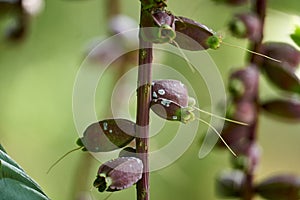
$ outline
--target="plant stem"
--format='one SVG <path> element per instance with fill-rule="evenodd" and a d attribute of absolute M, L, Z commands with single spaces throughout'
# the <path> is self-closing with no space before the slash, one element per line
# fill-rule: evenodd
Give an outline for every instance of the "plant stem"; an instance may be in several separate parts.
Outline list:
<path fill-rule="evenodd" d="M 138 74 L 137 99 L 136 132 L 137 135 L 136 140 L 136 147 L 137 153 L 142 161 L 144 166 L 144 169 L 142 177 L 138 182 L 136 187 L 137 193 L 137 200 L 149 200 L 149 160 L 148 156 L 149 140 L 149 113 L 151 98 L 151 90 L 152 74 L 151 70 L 152 66 L 152 51 L 153 43 L 144 41 L 142 37 L 140 31 L 139 38 L 139 63 Z M 143 10 L 143 6 L 141 6 L 141 27 L 143 27 L 143 23 L 142 16 L 143 12 L 147 12 L 149 11 Z"/>
<path fill-rule="evenodd" d="M 260 38 L 258 41 L 250 43 L 251 50 L 256 52 L 260 52 L 261 50 L 262 42 L 263 38 L 264 26 L 266 12 L 267 0 L 255 0 L 253 4 L 253 12 L 255 12 L 258 16 L 260 20 L 261 24 L 261 29 Z M 254 195 L 253 182 L 254 175 L 252 169 L 245 174 L 246 178 L 244 187 L 243 200 L 250 200 L 252 199 Z M 254 100 L 256 107 L 257 114 L 256 114 L 254 122 L 251 126 L 250 129 L 249 141 L 254 144 L 257 137 L 257 133 L 259 114 L 259 90 L 260 89 L 256 88 L 256 94 Z M 259 71 L 258 67 L 262 61 L 263 58 L 258 56 L 254 54 L 251 54 L 249 61 L 254 65 L 248 65 L 251 67 L 255 67 Z M 259 85 L 259 83 L 256 84 Z"/>

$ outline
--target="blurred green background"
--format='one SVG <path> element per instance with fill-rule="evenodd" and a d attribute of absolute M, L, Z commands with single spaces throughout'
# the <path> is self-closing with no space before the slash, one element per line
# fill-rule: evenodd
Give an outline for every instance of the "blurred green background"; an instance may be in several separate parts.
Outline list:
<path fill-rule="evenodd" d="M 75 147 L 75 142 L 78 137 L 73 120 L 72 105 L 72 97 L 73 85 L 80 65 L 83 59 L 86 45 L 93 37 L 104 36 L 107 32 L 107 25 L 105 13 L 107 8 L 102 0 L 73 1 L 69 0 L 52 0 L 47 2 L 44 11 L 38 16 L 31 20 L 29 33 L 24 41 L 20 43 L 7 42 L 1 37 L 0 50 L 0 103 L 1 107 L 0 116 L 0 141 L 7 151 L 26 171 L 33 178 L 39 183 L 49 197 L 55 200 L 62 199 L 66 200 L 81 199 L 104 199 L 108 193 L 99 194 L 92 186 L 99 162 L 86 153 L 80 152 L 73 153 L 63 160 L 50 174 L 46 174 L 47 169 L 57 158 L 67 151 Z M 220 171 L 229 168 L 228 159 L 230 154 L 226 151 L 215 150 L 202 160 L 198 158 L 201 137 L 207 128 L 201 125 L 198 135 L 183 156 L 170 166 L 151 174 L 151 198 L 156 200 L 171 199 L 217 199 L 214 189 L 214 178 Z M 300 142 L 300 124 L 283 122 L 261 115 L 259 130 L 259 143 L 263 149 L 261 164 L 256 176 L 257 180 L 279 172 L 288 172 L 300 175 L 299 165 Z M 168 9 L 178 15 L 187 16 L 203 23 L 215 30 L 225 30 L 225 25 L 234 12 L 247 10 L 247 7 L 235 8 L 229 7 L 215 3 L 209 0 L 199 0 L 173 1 L 169 0 Z M 270 4 L 266 25 L 265 40 L 285 41 L 291 42 L 288 35 L 293 29 L 293 24 L 300 22 L 296 15 L 300 13 L 300 4 L 298 0 L 288 1 L 272 0 Z M 243 66 L 246 53 L 238 49 L 224 47 L 216 51 L 208 50 L 210 55 L 218 67 L 225 83 L 231 68 Z M 111 88 L 109 81 L 114 73 L 106 73 L 108 84 L 99 85 L 98 88 L 104 97 L 97 101 L 97 111 L 99 120 L 107 116 L 106 107 L 110 106 L 109 97 Z M 139 1 L 121 0 L 121 12 L 139 21 Z M 135 187 L 113 194 L 110 199 L 135 199 Z M 262 98 L 269 98 L 278 94 L 263 78 L 261 84 Z M 203 96 L 202 104 L 205 108 L 210 106 L 209 95 L 204 95 L 207 90 L 205 85 L 199 84 L 198 94 Z M 226 41 L 238 45 L 246 47 L 247 42 L 235 39 L 227 35 Z M 179 64 L 175 59 L 166 56 L 160 59 L 171 67 Z M 188 68 L 180 69 L 184 73 Z"/>

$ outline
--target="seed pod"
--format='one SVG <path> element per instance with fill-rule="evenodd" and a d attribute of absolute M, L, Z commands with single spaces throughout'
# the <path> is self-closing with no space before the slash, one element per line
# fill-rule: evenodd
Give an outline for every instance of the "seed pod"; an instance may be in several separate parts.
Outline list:
<path fill-rule="evenodd" d="M 266 102 L 264 102 L 261 106 L 264 110 L 276 116 L 291 120 L 295 120 L 299 121 L 300 119 L 300 101 L 299 101 L 295 99 L 284 100 L 282 99 L 273 99 L 275 100 L 270 100 Z"/>
<path fill-rule="evenodd" d="M 266 199 L 275 200 L 296 200 L 300 198 L 300 178 L 296 176 L 288 174 L 281 174 L 283 175 L 279 175 L 271 177 L 265 180 L 260 183 L 255 187 L 255 191 L 261 196 Z"/>
<path fill-rule="evenodd" d="M 254 99 L 257 92 L 258 84 L 259 72 L 256 66 L 252 65 L 245 68 L 236 70 L 231 73 L 229 80 L 229 90 L 234 100 L 248 100 L 252 101 Z"/>
<path fill-rule="evenodd" d="M 256 104 L 252 101 L 239 101 L 232 103 L 229 107 L 227 111 L 227 117 L 234 120 L 238 120 L 245 123 L 249 125 L 253 123 L 256 118 L 257 114 Z"/>
<path fill-rule="evenodd" d="M 159 99 L 159 98 L 171 100 L 176 103 L 183 107 L 187 107 L 188 105 L 189 98 L 187 89 L 184 84 L 180 81 L 167 79 L 168 80 L 154 80 L 152 83 L 152 98 L 155 99 Z"/>
<path fill-rule="evenodd" d="M 249 139 L 251 132 L 250 126 L 244 126 L 236 124 L 230 123 L 226 123 L 221 133 L 222 137 L 225 141 L 238 156 L 245 155 L 247 155 L 247 151 L 248 153 L 250 146 L 251 148 L 251 142 Z M 218 146 L 223 148 L 226 146 L 220 141 L 219 140 L 218 145 Z"/>
<path fill-rule="evenodd" d="M 136 157 L 136 149 L 135 149 L 131 147 L 126 147 L 119 152 L 119 157 Z"/>
<path fill-rule="evenodd" d="M 157 99 L 153 99 L 151 103 L 151 109 L 159 116 L 165 119 L 172 121 L 180 121 L 184 123 L 187 123 L 194 120 L 194 114 L 192 113 L 192 109 L 188 107 L 184 107 L 168 99 L 159 98 Z"/>
<path fill-rule="evenodd" d="M 146 11 L 142 13 L 141 22 L 142 26 L 141 33 L 142 38 L 146 41 L 152 42 L 155 43 L 167 43 L 174 39 L 176 36 L 176 34 L 174 30 L 174 22 L 175 16 L 173 16 L 170 12 L 159 10 L 158 10 L 153 13 L 146 12 Z"/>
<path fill-rule="evenodd" d="M 300 80 L 297 76 L 293 70 L 292 70 L 287 66 L 281 63 L 273 63 L 263 67 L 265 74 L 271 82 L 279 88 L 286 91 L 300 94 Z"/>
<path fill-rule="evenodd" d="M 240 14 L 236 14 L 229 24 L 229 28 L 231 32 L 235 37 L 242 38 L 248 38 L 253 41 L 258 41 L 261 37 L 261 23 L 259 19 L 256 14 L 252 13 L 238 13 Z"/>
<path fill-rule="evenodd" d="M 281 42 L 267 42 L 263 44 L 262 49 L 263 53 L 268 56 L 276 59 L 281 61 L 281 64 L 286 67 L 294 69 L 297 68 L 300 62 L 300 53 L 296 48 L 289 44 Z M 269 65 L 279 64 L 269 59 L 264 59 L 264 61 L 263 65 L 266 69 Z"/>
<path fill-rule="evenodd" d="M 207 42 L 208 39 L 216 34 L 215 32 L 204 25 L 197 22 L 191 19 L 179 16 L 175 19 L 175 31 L 183 34 L 177 34 L 176 38 L 174 39 L 177 44 L 183 49 L 194 51 L 204 50 L 209 48 L 210 47 Z"/>
<path fill-rule="evenodd" d="M 137 158 L 133 157 L 121 157 L 114 159 L 107 162 L 101 165 L 98 171 L 96 179 L 93 184 L 98 190 L 100 192 L 106 191 L 110 191 L 110 192 L 122 190 L 130 187 L 136 183 L 139 179 L 141 179 L 143 171 L 143 164 L 141 160 Z"/>
<path fill-rule="evenodd" d="M 216 182 L 216 187 L 217 195 L 221 197 L 241 197 L 242 192 L 244 184 L 245 184 L 245 177 L 244 173 L 238 170 L 233 170 L 235 171 L 224 172 L 217 177 Z"/>
<path fill-rule="evenodd" d="M 85 131 L 82 138 L 78 139 L 77 144 L 80 146 L 84 146 L 84 150 L 87 150 L 93 152 L 105 152 L 114 150 L 125 146 L 131 142 L 134 138 L 135 134 L 135 123 L 125 119 L 107 119 L 91 124 Z"/>

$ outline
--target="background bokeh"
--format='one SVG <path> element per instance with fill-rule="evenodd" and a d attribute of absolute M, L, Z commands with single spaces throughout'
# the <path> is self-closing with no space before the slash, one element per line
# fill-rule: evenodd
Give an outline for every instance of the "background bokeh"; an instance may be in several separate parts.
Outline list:
<path fill-rule="evenodd" d="M 38 182 L 51 199 L 58 200 L 72 200 L 79 196 L 83 199 L 104 199 L 108 193 L 100 194 L 91 186 L 100 163 L 87 153 L 77 152 L 70 155 L 66 158 L 47 175 L 46 170 L 62 154 L 75 147 L 75 142 L 78 137 L 73 120 L 72 105 L 72 92 L 77 72 L 84 57 L 87 44 L 92 38 L 107 35 L 107 26 L 104 1 L 100 0 L 75 1 L 67 0 L 52 0 L 47 2 L 44 11 L 38 16 L 32 19 L 30 26 L 30 31 L 25 40 L 19 43 L 8 42 L 1 36 L 0 47 L 0 141 L 7 151 L 26 171 L 33 178 Z M 229 168 L 229 152 L 225 151 L 215 150 L 203 159 L 197 158 L 201 139 L 207 127 L 201 126 L 193 143 L 183 156 L 170 166 L 151 174 L 151 198 L 156 200 L 171 199 L 218 199 L 215 194 L 214 185 L 215 176 L 221 171 Z M 259 134 L 259 143 L 264 151 L 260 167 L 256 176 L 258 180 L 274 173 L 283 172 L 288 172 L 300 175 L 299 165 L 300 142 L 300 124 L 285 122 L 262 115 L 260 119 Z M 203 23 L 215 30 L 226 31 L 225 25 L 234 12 L 246 10 L 247 8 L 233 8 L 218 4 L 208 0 L 199 0 L 173 1 L 169 0 L 168 9 L 178 15 L 187 16 Z M 298 0 L 292 0 L 283 2 L 279 0 L 270 0 L 271 9 L 269 9 L 266 23 L 265 40 L 283 41 L 292 42 L 289 38 L 289 34 L 296 23 L 300 24 L 300 4 Z M 225 84 L 231 68 L 243 66 L 246 53 L 242 50 L 224 46 L 217 51 L 211 50 L 207 51 L 219 69 Z M 107 109 L 110 105 L 111 77 L 115 74 L 107 72 L 104 78 L 104 83 L 98 86 L 99 93 L 96 106 L 99 120 L 107 116 Z M 139 1 L 121 0 L 121 12 L 139 21 Z M 209 94 L 205 94 L 208 87 L 201 83 L 197 89 L 198 95 L 201 99 L 201 107 L 209 109 L 210 104 Z M 276 91 L 262 77 L 261 86 L 261 98 L 267 98 L 277 95 Z M 135 199 L 135 187 L 113 194 L 109 199 Z M 177 66 L 179 71 L 184 72 L 189 68 L 180 69 L 179 64 L 184 64 L 168 55 L 159 55 L 160 61 L 169 66 Z M 235 39 L 227 35 L 226 41 L 238 45 L 246 47 L 247 42 Z M 171 130 L 165 130 L 165 140 L 169 139 L 168 133 Z M 164 141 L 164 135 L 156 138 Z M 135 83 L 133 79 L 127 81 Z M 3 36 L 3 25 L 1 30 Z"/>

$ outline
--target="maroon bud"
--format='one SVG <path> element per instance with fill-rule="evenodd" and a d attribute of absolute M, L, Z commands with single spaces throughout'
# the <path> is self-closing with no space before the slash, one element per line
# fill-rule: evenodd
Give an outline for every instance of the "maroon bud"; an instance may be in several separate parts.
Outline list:
<path fill-rule="evenodd" d="M 231 32 L 235 37 L 242 38 L 248 38 L 253 41 L 258 41 L 261 37 L 261 23 L 259 19 L 256 14 L 252 13 L 239 13 L 241 14 L 236 14 L 232 20 L 230 21 L 229 26 Z"/>
<path fill-rule="evenodd" d="M 279 175 L 271 177 L 265 180 L 259 184 L 255 187 L 256 192 L 261 196 L 266 199 L 275 200 L 296 200 L 300 198 L 300 178 L 296 176 L 288 174 L 281 174 L 283 175 Z"/>
<path fill-rule="evenodd" d="M 280 117 L 291 120 L 300 120 L 300 101 L 299 101 L 295 99 L 284 100 L 278 99 L 273 99 L 275 100 L 270 100 L 266 102 L 265 102 L 260 106 L 267 112 Z"/>
<path fill-rule="evenodd" d="M 178 104 L 182 107 L 187 107 L 188 105 L 189 98 L 187 89 L 184 84 L 180 81 L 167 79 L 168 80 L 154 80 L 152 83 L 152 99 L 160 99 L 158 98 L 166 99 L 170 100 Z"/>
<path fill-rule="evenodd" d="M 226 123 L 224 128 L 221 133 L 222 138 L 223 138 L 233 151 L 238 155 L 247 155 L 248 152 L 250 147 L 251 147 L 251 140 L 250 142 L 249 137 L 251 134 L 251 130 L 250 126 L 246 126 L 230 123 Z M 219 147 L 225 147 L 225 145 L 219 141 L 218 144 Z"/>
<path fill-rule="evenodd" d="M 139 179 L 141 179 L 143 171 L 143 164 L 141 160 L 137 158 L 133 157 L 121 157 L 114 159 L 107 162 L 101 165 L 98 171 L 96 179 L 94 182 L 94 187 L 98 188 L 98 192 L 108 191 L 112 192 L 122 190 L 130 187 L 136 183 Z"/>
<path fill-rule="evenodd" d="M 204 25 L 185 17 L 176 17 L 175 24 L 175 31 L 183 34 L 177 34 L 175 39 L 174 39 L 177 44 L 183 49 L 194 51 L 204 50 L 209 48 L 209 46 L 207 43 L 208 39 L 216 34 L 215 32 Z"/>
<path fill-rule="evenodd" d="M 159 98 L 157 99 L 152 99 L 151 105 L 151 109 L 159 116 L 167 120 L 174 121 L 180 121 L 184 123 L 188 123 L 190 121 L 194 120 L 194 115 L 189 107 L 184 107 L 168 99 Z"/>
<path fill-rule="evenodd" d="M 175 16 L 173 16 L 170 12 L 164 11 L 158 9 L 158 10 L 153 13 L 150 13 L 146 11 L 142 13 L 141 24 L 142 24 L 141 35 L 144 40 L 147 41 L 155 43 L 167 43 L 172 41 L 176 36 L 176 34 L 174 28 L 174 22 Z"/>
<path fill-rule="evenodd" d="M 240 142 L 245 141 L 246 141 L 249 135 L 249 126 L 245 126 L 232 123 L 226 122 L 224 127 L 221 133 L 221 135 L 228 145 L 233 146 L 239 146 Z M 225 147 L 223 143 L 220 140 L 219 142 L 219 146 Z M 244 152 L 243 150 L 242 152 Z"/>
<path fill-rule="evenodd" d="M 80 138 L 81 142 L 77 141 L 77 144 L 82 144 L 86 150 L 93 152 L 105 152 L 114 150 L 123 147 L 127 145 L 134 139 L 135 133 L 135 123 L 125 119 L 107 119 L 92 124 L 86 129 L 83 135 L 83 138 Z"/>
<path fill-rule="evenodd" d="M 232 72 L 229 79 L 229 90 L 231 94 L 235 100 L 252 100 L 254 99 L 257 92 L 258 86 L 258 84 L 259 72 L 256 66 L 252 65 L 250 66 L 245 67 L 247 68 L 240 69 Z"/>
<path fill-rule="evenodd" d="M 245 177 L 244 173 L 238 170 L 233 170 L 235 171 L 224 172 L 217 177 L 216 182 L 216 187 L 217 195 L 224 198 L 233 197 L 241 197 L 243 189 L 245 182 Z"/>
<path fill-rule="evenodd" d="M 277 60 L 281 61 L 281 64 L 287 67 L 296 69 L 295 68 L 299 66 L 300 60 L 300 53 L 296 48 L 289 44 L 281 42 L 267 42 L 263 44 L 262 49 L 263 53 L 268 56 Z M 271 60 L 265 58 L 264 61 L 263 65 L 264 65 L 266 69 L 269 65 L 276 64 L 278 64 Z"/>
<path fill-rule="evenodd" d="M 136 157 L 136 149 L 135 149 L 131 147 L 126 147 L 119 152 L 119 157 Z"/>
<path fill-rule="evenodd" d="M 263 69 L 265 73 L 265 74 L 271 82 L 279 88 L 283 90 L 290 91 L 288 92 L 300 93 L 300 81 L 296 74 L 292 69 L 285 65 L 281 63 L 275 63 L 275 62 L 272 64 L 267 65 L 269 66 L 264 66 Z"/>
<path fill-rule="evenodd" d="M 246 123 L 247 124 L 249 125 L 253 123 L 256 118 L 257 114 L 256 104 L 252 101 L 238 101 L 233 103 L 232 103 L 227 111 L 227 117 L 231 119 Z"/>

